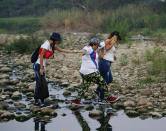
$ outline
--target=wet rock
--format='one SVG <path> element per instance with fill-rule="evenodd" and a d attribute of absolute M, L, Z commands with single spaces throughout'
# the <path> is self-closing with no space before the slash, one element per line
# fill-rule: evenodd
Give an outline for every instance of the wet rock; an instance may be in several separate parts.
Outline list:
<path fill-rule="evenodd" d="M 9 79 L 9 75 L 7 74 L 2 74 L 1 76 L 0 74 L 0 79 Z"/>
<path fill-rule="evenodd" d="M 20 92 L 16 91 L 17 92 L 14 92 L 11 98 L 14 100 L 18 100 L 22 98 L 22 96 Z"/>
<path fill-rule="evenodd" d="M 28 89 L 28 91 L 33 92 L 34 92 L 35 84 L 34 83 L 30 83 Z"/>
<path fill-rule="evenodd" d="M 162 116 L 160 113 L 156 112 L 150 112 L 150 115 L 155 118 L 161 118 Z"/>
<path fill-rule="evenodd" d="M 14 113 L 7 111 L 0 111 L 0 115 L 1 113 L 0 118 L 1 119 L 5 119 L 10 120 L 14 119 L 15 116 Z"/>
<path fill-rule="evenodd" d="M 19 66 L 25 66 L 26 64 L 24 61 L 20 60 L 18 60 L 17 63 Z"/>
<path fill-rule="evenodd" d="M 25 116 L 27 115 L 19 115 L 21 116 L 17 116 L 15 117 L 16 121 L 20 122 L 24 122 L 30 119 L 32 117 L 29 115 Z"/>
<path fill-rule="evenodd" d="M 16 89 L 14 88 L 10 88 L 8 87 L 4 89 L 4 92 L 12 92 L 12 93 L 16 91 Z"/>
<path fill-rule="evenodd" d="M 4 102 L 0 102 L 0 110 L 6 110 L 10 107 L 9 106 L 8 104 Z"/>
<path fill-rule="evenodd" d="M 0 85 L 4 85 L 9 84 L 9 80 L 7 79 L 1 79 L 0 81 Z"/>
<path fill-rule="evenodd" d="M 15 85 L 20 82 L 19 81 L 16 77 L 16 79 L 10 80 L 10 84 Z"/>
<path fill-rule="evenodd" d="M 83 107 L 82 105 L 71 104 L 69 107 L 71 110 L 77 110 Z"/>
<path fill-rule="evenodd" d="M 135 108 L 137 109 L 137 112 L 141 113 L 145 113 L 148 112 L 148 109 L 143 106 Z"/>
<path fill-rule="evenodd" d="M 26 105 L 22 103 L 18 102 L 13 104 L 15 105 L 14 106 L 19 109 L 23 109 L 26 108 Z"/>
<path fill-rule="evenodd" d="M 28 97 L 34 97 L 34 93 L 30 92 L 27 92 L 26 95 Z"/>
<path fill-rule="evenodd" d="M 2 67 L 0 70 L 0 72 L 11 72 L 13 70 L 8 67 Z"/>
<path fill-rule="evenodd" d="M 124 103 L 124 107 L 132 107 L 136 106 L 135 102 L 131 100 L 126 101 Z"/>
<path fill-rule="evenodd" d="M 11 98 L 10 97 L 10 95 L 0 95 L 1 99 L 4 100 Z"/>
<path fill-rule="evenodd" d="M 112 107 L 118 110 L 120 109 L 124 109 L 124 104 L 122 102 L 119 102 L 115 103 L 111 106 L 114 106 Z"/>
<path fill-rule="evenodd" d="M 34 113 L 40 112 L 40 107 L 36 106 L 30 106 L 30 110 L 33 114 Z"/>
<path fill-rule="evenodd" d="M 86 107 L 85 110 L 90 110 L 94 109 L 94 106 L 90 105 Z"/>
<path fill-rule="evenodd" d="M 53 109 L 49 108 L 42 108 L 41 111 L 41 113 L 39 114 L 43 115 L 47 115 L 56 117 L 57 115 L 56 111 L 55 113 Z"/>
<path fill-rule="evenodd" d="M 104 115 L 103 114 L 103 112 L 99 110 L 92 110 L 94 111 L 90 111 L 89 114 L 90 117 L 96 117 Z"/>
<path fill-rule="evenodd" d="M 66 96 L 72 95 L 71 94 L 71 92 L 67 90 L 65 91 L 64 91 L 63 95 Z"/>
<path fill-rule="evenodd" d="M 127 114 L 125 115 L 128 115 L 130 117 L 135 117 L 139 116 L 139 113 L 133 110 L 128 110 L 124 112 Z"/>

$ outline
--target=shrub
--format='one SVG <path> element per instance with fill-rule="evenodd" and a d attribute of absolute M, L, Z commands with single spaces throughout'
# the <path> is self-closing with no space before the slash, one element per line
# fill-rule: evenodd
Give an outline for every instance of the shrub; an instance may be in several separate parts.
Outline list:
<path fill-rule="evenodd" d="M 150 61 L 152 62 L 152 66 L 147 69 L 149 70 L 147 70 L 150 75 L 156 75 L 166 71 L 166 53 L 163 49 L 159 48 L 154 48 L 156 49 L 151 50 L 153 51 L 147 50 L 145 54 L 145 59 L 146 61 Z"/>
<path fill-rule="evenodd" d="M 19 53 L 32 53 L 32 51 L 36 48 L 41 44 L 42 44 L 42 41 L 32 36 L 31 37 L 25 38 L 21 37 L 20 39 L 16 40 L 15 40 L 11 43 L 9 45 L 5 45 L 5 50 L 9 51 L 7 52 L 15 51 Z"/>
<path fill-rule="evenodd" d="M 128 63 L 128 58 L 127 54 L 123 54 L 125 53 L 121 54 L 120 58 L 119 62 L 120 60 L 120 65 L 122 66 L 126 66 Z"/>

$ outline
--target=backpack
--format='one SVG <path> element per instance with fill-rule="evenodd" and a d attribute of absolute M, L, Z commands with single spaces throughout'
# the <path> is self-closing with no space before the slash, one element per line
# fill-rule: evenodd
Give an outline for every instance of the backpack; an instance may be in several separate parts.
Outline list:
<path fill-rule="evenodd" d="M 31 62 L 34 63 L 37 61 L 39 54 L 39 52 L 40 46 L 36 48 L 33 52 L 31 56 Z"/>

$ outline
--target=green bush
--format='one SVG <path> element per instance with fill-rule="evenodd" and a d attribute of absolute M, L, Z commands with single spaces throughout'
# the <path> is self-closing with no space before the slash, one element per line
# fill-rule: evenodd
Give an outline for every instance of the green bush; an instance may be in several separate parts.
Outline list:
<path fill-rule="evenodd" d="M 6 51 L 11 52 L 11 51 L 15 51 L 22 54 L 27 53 L 32 53 L 32 51 L 40 45 L 42 44 L 42 41 L 32 36 L 31 37 L 25 38 L 21 37 L 20 39 L 16 40 L 15 40 L 11 43 L 9 45 L 5 45 L 5 47 L 4 47 Z"/>
<path fill-rule="evenodd" d="M 147 70 L 150 75 L 157 75 L 161 73 L 166 71 L 166 53 L 163 49 L 159 48 L 156 48 L 152 50 L 153 51 L 147 50 L 145 53 L 145 59 L 146 61 L 150 61 L 152 62 L 152 66 L 147 68 L 149 69 Z"/>
<path fill-rule="evenodd" d="M 127 54 L 122 53 L 119 60 L 120 62 L 121 67 L 122 66 L 126 66 L 127 65 L 129 61 L 128 62 L 128 58 Z"/>

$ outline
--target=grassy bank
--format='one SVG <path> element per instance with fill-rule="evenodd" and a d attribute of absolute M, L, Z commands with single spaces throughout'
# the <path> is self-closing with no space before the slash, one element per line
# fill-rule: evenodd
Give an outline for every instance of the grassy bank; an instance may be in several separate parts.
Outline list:
<path fill-rule="evenodd" d="M 115 8 L 117 9 L 102 10 L 90 11 L 92 12 L 81 10 L 82 9 L 73 8 L 69 10 L 54 9 L 48 12 L 43 16 L 39 18 L 35 17 L 29 17 L 7 18 L 0 18 L 0 32 L 15 33 L 32 33 L 41 29 L 46 30 L 44 29 L 49 29 L 57 31 L 68 32 L 81 32 L 104 33 L 109 33 L 115 30 L 119 31 L 122 36 L 123 40 L 125 40 L 126 41 L 129 35 L 134 33 L 136 34 L 140 33 L 144 35 L 159 35 L 156 33 L 159 33 L 161 37 L 163 35 L 161 34 L 166 34 L 166 14 L 164 13 L 156 13 L 153 9 L 149 8 L 146 6 L 131 4 L 129 4 L 129 5 L 121 7 Z"/>
<path fill-rule="evenodd" d="M 15 17 L 13 18 L 0 18 L 0 33 L 10 33 L 8 34 L 12 33 L 10 34 L 19 33 L 26 34 L 30 34 L 40 29 L 41 28 L 40 19 L 41 18 L 35 17 Z"/>

